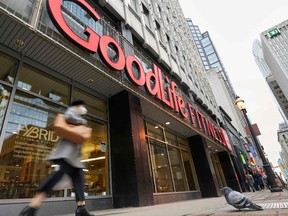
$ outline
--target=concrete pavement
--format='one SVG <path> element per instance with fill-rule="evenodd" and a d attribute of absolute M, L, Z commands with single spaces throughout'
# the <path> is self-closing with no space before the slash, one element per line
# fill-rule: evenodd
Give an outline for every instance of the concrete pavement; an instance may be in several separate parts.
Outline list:
<path fill-rule="evenodd" d="M 156 216 L 209 216 L 213 215 L 222 216 L 247 216 L 251 215 L 280 216 L 288 216 L 288 190 L 281 192 L 272 193 L 268 190 L 265 191 L 257 191 L 254 193 L 243 193 L 248 197 L 256 203 L 261 205 L 265 209 L 262 211 L 242 210 L 240 211 L 227 204 L 227 203 L 224 197 L 208 198 L 185 201 L 180 202 L 170 203 L 163 204 L 145 207 L 113 209 L 90 212 L 98 216 Z M 67 215 L 60 215 L 63 216 L 74 216 L 74 214 L 69 214 Z"/>

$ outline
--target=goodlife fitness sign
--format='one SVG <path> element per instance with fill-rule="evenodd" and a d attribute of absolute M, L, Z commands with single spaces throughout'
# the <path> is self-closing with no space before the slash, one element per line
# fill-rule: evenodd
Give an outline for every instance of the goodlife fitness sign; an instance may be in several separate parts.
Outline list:
<path fill-rule="evenodd" d="M 53 23 L 61 33 L 64 36 L 76 45 L 91 53 L 98 53 L 104 63 L 115 71 L 120 71 L 124 69 L 131 82 L 138 86 L 144 86 L 149 94 L 155 97 L 164 103 L 188 121 L 190 120 L 191 124 L 196 125 L 201 130 L 208 134 L 230 151 L 232 151 L 232 149 L 226 133 L 221 127 L 217 127 L 204 116 L 199 110 L 195 109 L 192 104 L 185 102 L 181 96 L 177 94 L 176 90 L 178 86 L 175 82 L 170 79 L 170 77 L 166 76 L 163 82 L 162 77 L 162 70 L 155 64 L 153 64 L 153 71 L 145 72 L 142 65 L 136 57 L 132 55 L 125 56 L 123 49 L 115 39 L 107 35 L 100 36 L 93 30 L 87 26 L 84 33 L 87 35 L 87 40 L 80 38 L 67 24 L 63 16 L 61 7 L 63 0 L 47 0 L 47 6 L 48 12 Z M 69 0 L 75 3 L 88 13 L 96 22 L 101 19 L 100 15 L 84 0 Z M 116 61 L 111 60 L 107 51 L 109 46 L 112 46 L 119 57 Z M 137 68 L 137 77 L 134 73 L 132 65 Z M 167 92 L 168 98 L 165 97 L 165 89 Z"/>

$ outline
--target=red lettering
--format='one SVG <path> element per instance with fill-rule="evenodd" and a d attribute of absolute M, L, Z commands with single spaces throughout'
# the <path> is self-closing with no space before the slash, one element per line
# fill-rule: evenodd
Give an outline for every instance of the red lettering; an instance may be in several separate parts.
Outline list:
<path fill-rule="evenodd" d="M 76 34 L 71 29 L 66 22 L 62 14 L 61 6 L 63 1 L 64 0 L 47 0 L 47 9 L 51 19 L 54 23 L 57 29 L 71 41 L 71 42 L 81 46 L 83 48 L 92 53 L 96 53 L 97 51 L 100 36 L 89 27 L 87 26 L 84 33 L 87 35 L 87 41 L 81 38 Z M 85 0 L 69 0 L 77 4 L 85 10 L 95 21 L 100 20 L 101 17 L 98 14 Z"/>
<path fill-rule="evenodd" d="M 191 122 L 193 124 L 195 124 L 195 115 L 193 110 L 194 110 L 193 106 L 189 103 L 188 104 L 188 108 L 190 116 Z"/>
<path fill-rule="evenodd" d="M 171 84 L 171 92 L 173 95 L 174 107 L 173 107 L 176 111 L 177 113 L 179 110 L 179 109 L 177 101 L 178 101 L 177 98 L 176 88 L 178 87 L 176 83 L 172 81 Z"/>
<path fill-rule="evenodd" d="M 222 143 L 225 147 L 231 151 L 232 148 L 226 133 L 222 128 L 218 128 L 209 121 L 206 118 L 201 112 L 193 108 L 192 104 L 187 103 L 188 111 L 186 109 L 186 104 L 182 97 L 177 94 L 178 85 L 167 76 L 163 79 L 161 69 L 154 64 L 153 65 L 153 70 L 145 74 L 143 66 L 135 56 L 130 55 L 126 57 L 122 48 L 115 39 L 107 35 L 101 37 L 93 30 L 87 26 L 84 33 L 87 35 L 87 40 L 80 38 L 67 24 L 63 16 L 61 7 L 64 0 L 47 0 L 47 9 L 52 21 L 60 32 L 70 40 L 77 45 L 92 53 L 96 53 L 98 51 L 103 62 L 113 69 L 119 71 L 123 70 L 125 68 L 126 73 L 131 82 L 139 86 L 145 86 L 146 90 L 153 96 L 154 96 L 173 109 L 183 117 L 186 118 L 190 115 L 191 124 L 195 124 L 195 114 L 197 120 L 198 128 L 207 133 L 220 143 Z M 84 0 L 70 0 L 81 7 L 96 21 L 100 20 L 101 18 L 95 10 Z"/>
<path fill-rule="evenodd" d="M 171 102 L 170 101 L 166 99 L 165 94 L 165 93 L 162 77 L 162 73 L 160 69 L 158 68 L 159 83 L 160 87 L 161 96 L 161 100 L 170 107 L 172 107 L 171 104 Z"/>
<path fill-rule="evenodd" d="M 209 134 L 214 138 L 215 138 L 215 131 L 213 127 L 213 125 L 210 121 L 206 120 L 206 122 L 208 133 Z"/>
<path fill-rule="evenodd" d="M 198 124 L 199 129 L 202 129 L 202 125 L 200 120 L 201 116 L 201 114 L 197 109 L 196 111 L 196 116 Z M 200 119 L 199 117 L 200 115 Z"/>
<path fill-rule="evenodd" d="M 100 42 L 100 48 L 99 46 L 100 51 L 99 54 L 102 60 L 103 61 L 107 64 L 113 69 L 120 71 L 120 70 L 124 69 L 125 65 L 125 57 L 124 53 L 122 49 L 116 40 L 109 36 L 105 35 L 101 37 Z M 116 52 L 116 54 L 113 58 L 113 59 L 110 58 L 108 48 L 110 44 L 114 49 L 114 52 Z"/>
<path fill-rule="evenodd" d="M 178 97 L 178 103 L 180 108 L 180 112 L 183 117 L 186 118 L 188 117 L 188 113 L 186 112 L 185 105 L 185 101 L 182 99 L 184 98 Z"/>
<path fill-rule="evenodd" d="M 129 55 L 126 59 L 126 65 L 125 70 L 126 68 L 126 72 L 130 80 L 134 83 L 139 86 L 143 86 L 145 83 L 145 73 L 142 65 L 136 58 L 136 57 Z M 133 71 L 133 64 L 136 67 L 139 73 L 139 78 L 136 78 Z"/>
<path fill-rule="evenodd" d="M 154 63 L 153 65 L 154 71 L 146 73 L 146 88 L 148 92 L 152 95 L 157 95 L 157 98 L 160 99 L 161 99 L 160 89 L 159 82 L 158 72 L 158 68 Z M 154 83 L 154 87 L 153 85 Z"/>

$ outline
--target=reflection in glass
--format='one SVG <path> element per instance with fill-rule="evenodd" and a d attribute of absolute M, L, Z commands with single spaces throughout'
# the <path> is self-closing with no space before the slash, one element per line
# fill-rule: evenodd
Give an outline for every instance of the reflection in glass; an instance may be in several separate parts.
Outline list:
<path fill-rule="evenodd" d="M 166 138 L 168 143 L 172 145 L 177 146 L 178 145 L 177 140 L 177 136 L 174 134 L 170 132 L 166 131 L 165 132 Z"/>
<path fill-rule="evenodd" d="M 88 119 L 89 125 L 92 129 L 92 135 L 90 139 L 83 144 L 82 151 L 83 160 L 82 161 L 86 167 L 85 172 L 85 192 L 87 192 L 89 196 L 102 195 L 110 195 L 109 182 L 109 158 L 108 143 L 107 124 L 96 122 Z"/>
<path fill-rule="evenodd" d="M 0 66 L 1 64 L 0 71 L 0 80 L 2 80 L 8 83 L 14 83 L 14 79 L 16 71 L 17 61 L 14 59 L 8 56 L 1 53 L 0 54 Z"/>
<path fill-rule="evenodd" d="M 76 88 L 73 93 L 73 98 L 76 99 L 80 99 L 84 100 L 89 113 L 95 116 L 104 120 L 107 120 L 107 105 L 105 101 L 99 99 L 94 96 L 83 91 L 77 88 Z"/>
<path fill-rule="evenodd" d="M 189 146 L 188 140 L 182 137 L 177 136 L 174 132 L 168 131 L 164 128 L 152 123 L 146 122 L 147 138 L 147 148 L 149 153 L 150 161 L 150 171 L 153 178 L 154 189 L 156 193 L 167 192 L 172 192 L 189 191 L 196 190 L 195 178 L 196 176 L 192 159 Z"/>
<path fill-rule="evenodd" d="M 188 183 L 189 187 L 190 190 L 193 191 L 191 190 L 196 190 L 196 187 L 194 177 L 192 172 L 192 168 L 193 166 L 191 157 L 189 153 L 184 151 L 181 151 L 183 160 L 184 167 Z"/>
<path fill-rule="evenodd" d="M 169 150 L 169 154 L 171 165 L 175 187 L 176 191 L 186 191 L 187 189 L 187 187 L 185 175 L 181 164 L 181 160 L 179 152 L 180 151 L 175 148 L 171 148 L 170 146 Z"/>
<path fill-rule="evenodd" d="M 44 96 L 56 102 L 58 102 L 64 104 L 68 104 L 69 98 L 69 85 L 61 81 L 41 72 L 41 71 L 27 65 L 25 65 L 21 68 L 19 80 L 17 83 L 17 87 L 18 87 L 24 90 L 33 92 L 40 95 Z"/>
<path fill-rule="evenodd" d="M 0 159 L 1 170 L 0 181 L 0 199 L 29 198 L 33 196 L 37 187 L 44 178 L 53 171 L 52 167 L 44 161 L 47 156 L 55 145 L 59 138 L 52 130 L 54 119 L 57 113 L 63 111 L 63 108 L 56 107 L 38 98 L 17 92 L 11 108 L 11 113 L 8 120 L 8 124 L 5 135 L 5 139 L 1 150 Z M 63 196 L 63 191 L 55 191 L 51 196 Z"/>
<path fill-rule="evenodd" d="M 60 107 L 52 103 L 19 91 L 17 91 L 13 102 L 3 145 L 0 155 L 0 164 L 1 168 L 0 177 L 0 199 L 29 198 L 33 196 L 41 181 L 54 171 L 54 165 L 48 163 L 44 160 L 50 152 L 55 148 L 59 138 L 52 129 L 55 117 L 58 113 L 62 113 L 67 109 L 64 107 Z M 85 166 L 85 193 L 90 196 L 101 195 L 110 195 L 109 182 L 109 159 L 107 123 L 97 122 L 91 118 L 87 117 L 88 124 L 92 129 L 92 137 L 83 144 L 82 153 Z M 64 197 L 64 190 L 60 190 L 52 192 L 51 197 Z M 73 190 L 68 190 L 69 197 L 73 194 Z"/>
<path fill-rule="evenodd" d="M 172 185 L 170 169 L 169 169 L 167 153 L 164 145 L 158 142 L 156 146 L 156 141 L 151 141 L 151 155 L 152 167 L 154 171 L 155 180 L 156 188 L 157 192 L 171 192 L 173 191 L 173 187 Z"/>
<path fill-rule="evenodd" d="M 4 120 L 8 104 L 10 96 L 10 90 L 11 92 L 10 88 L 4 86 L 0 84 L 0 132 L 2 131 L 2 127 Z"/>
<path fill-rule="evenodd" d="M 164 136 L 162 128 L 156 125 L 152 124 L 148 122 L 146 123 L 147 129 L 147 135 L 159 140 L 163 140 L 164 142 Z"/>

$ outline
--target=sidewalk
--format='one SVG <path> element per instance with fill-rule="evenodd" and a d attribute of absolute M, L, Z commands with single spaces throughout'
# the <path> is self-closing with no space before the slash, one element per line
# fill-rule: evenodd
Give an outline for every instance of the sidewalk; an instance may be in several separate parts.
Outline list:
<path fill-rule="evenodd" d="M 179 202 L 162 204 L 153 206 L 145 207 L 114 209 L 105 210 L 90 212 L 98 216 L 206 216 L 210 215 L 225 216 L 236 216 L 240 215 L 247 216 L 251 215 L 280 216 L 288 216 L 288 193 L 287 189 L 282 192 L 271 193 L 271 192 L 267 190 L 265 191 L 258 191 L 254 193 L 243 193 L 248 197 L 256 203 L 261 205 L 265 209 L 262 211 L 242 210 L 240 211 L 227 204 L 227 203 L 224 197 L 208 198 L 185 201 Z M 60 215 L 63 216 L 73 216 L 76 214 L 69 214 L 67 215 Z"/>

